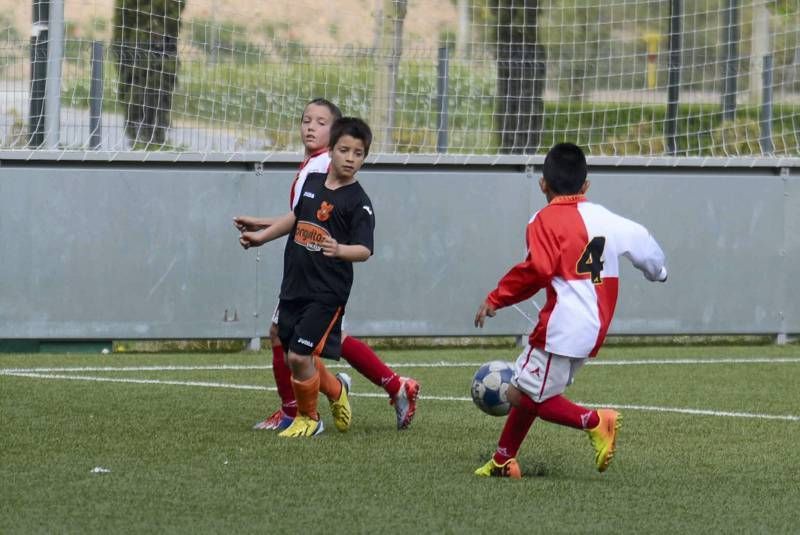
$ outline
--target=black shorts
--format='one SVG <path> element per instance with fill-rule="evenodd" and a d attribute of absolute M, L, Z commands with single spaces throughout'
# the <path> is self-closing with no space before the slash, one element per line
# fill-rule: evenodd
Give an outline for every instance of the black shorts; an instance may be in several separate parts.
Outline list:
<path fill-rule="evenodd" d="M 319 356 L 336 360 L 340 359 L 341 333 L 341 324 L 344 311 L 344 306 L 331 305 L 313 301 L 297 300 L 288 301 L 280 300 L 278 307 L 278 335 L 284 347 L 297 354 Z"/>

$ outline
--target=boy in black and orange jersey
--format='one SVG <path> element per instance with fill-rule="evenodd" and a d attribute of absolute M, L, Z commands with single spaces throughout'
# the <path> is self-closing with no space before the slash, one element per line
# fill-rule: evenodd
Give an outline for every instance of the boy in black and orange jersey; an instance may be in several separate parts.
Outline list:
<path fill-rule="evenodd" d="M 327 370 L 318 357 L 340 358 L 341 320 L 353 281 L 353 262 L 365 262 L 373 252 L 374 215 L 371 201 L 355 177 L 369 151 L 372 135 L 368 125 L 360 119 L 346 117 L 336 121 L 331 129 L 330 145 L 331 163 L 328 173 L 314 173 L 308 175 L 298 202 L 293 211 L 276 219 L 273 225 L 261 230 L 241 232 L 240 243 L 245 249 L 263 244 L 291 233 L 284 251 L 284 274 L 280 295 L 279 336 L 288 353 L 288 362 L 292 372 L 292 385 L 297 401 L 298 415 L 290 426 L 278 435 L 286 437 L 314 436 L 324 429 L 317 410 L 317 393 L 340 388 L 340 397 L 331 401 L 335 426 L 341 431 L 347 430 L 351 422 L 351 412 L 346 388 L 341 388 L 337 379 Z"/>
<path fill-rule="evenodd" d="M 378 355 L 365 343 L 346 332 L 346 318 L 342 318 L 341 357 L 363 376 L 386 392 L 395 411 L 398 430 L 408 429 L 414 417 L 420 386 L 413 378 L 401 376 L 384 363 Z M 331 161 L 329 144 L 331 125 L 343 115 L 337 106 L 324 98 L 315 98 L 306 105 L 301 116 L 300 132 L 305 151 L 305 157 L 296 175 L 290 191 L 290 210 L 296 206 L 307 176 L 312 173 L 327 173 Z M 256 423 L 252 428 L 282 431 L 292 423 L 297 411 L 296 402 L 291 383 L 291 371 L 285 361 L 285 353 L 278 334 L 279 308 L 275 308 L 269 332 L 272 355 L 272 371 L 281 402 L 280 408 L 270 415 Z M 236 216 L 233 223 L 240 232 L 261 230 L 273 224 L 273 219 L 249 216 Z M 330 399 L 339 399 L 341 387 L 350 389 L 351 379 L 347 373 L 336 374 L 342 384 L 340 388 L 322 392 Z"/>

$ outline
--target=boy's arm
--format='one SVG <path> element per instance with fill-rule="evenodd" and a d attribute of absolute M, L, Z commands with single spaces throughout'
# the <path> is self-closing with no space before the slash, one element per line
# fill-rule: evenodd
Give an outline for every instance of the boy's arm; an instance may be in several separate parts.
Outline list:
<path fill-rule="evenodd" d="M 324 255 L 328 257 L 335 258 L 350 262 L 364 262 L 370 258 L 374 244 L 374 229 L 375 225 L 374 212 L 369 198 L 365 192 L 358 202 L 353 207 L 350 214 L 350 231 L 349 244 L 338 243 L 333 237 L 329 236 L 320 244 Z"/>
<path fill-rule="evenodd" d="M 626 220 L 629 224 L 622 254 L 628 258 L 636 268 L 641 270 L 647 280 L 662 282 L 667 280 L 667 272 L 665 254 L 659 245 L 645 227 L 630 220 Z"/>
<path fill-rule="evenodd" d="M 368 260 L 371 255 L 370 251 L 366 246 L 357 244 L 351 245 L 340 244 L 334 239 L 329 237 L 322 242 L 321 246 L 323 254 L 328 257 L 338 258 L 345 261 L 352 262 L 362 262 Z"/>
<path fill-rule="evenodd" d="M 278 218 L 274 217 L 237 216 L 234 219 L 234 224 L 240 232 L 255 231 L 263 229 L 273 225 Z"/>
<path fill-rule="evenodd" d="M 525 300 L 531 297 L 539 290 L 547 285 L 554 271 L 557 257 L 557 247 L 552 239 L 549 239 L 540 220 L 536 218 L 527 226 L 527 233 L 528 253 L 524 261 L 512 267 L 500 280 L 496 288 L 488 294 L 485 300 L 480 306 L 476 314 L 474 323 L 476 327 L 483 327 L 485 317 L 494 317 L 496 310 Z"/>
<path fill-rule="evenodd" d="M 247 249 L 252 246 L 258 246 L 286 235 L 291 231 L 296 221 L 296 217 L 293 211 L 276 218 L 268 218 L 275 220 L 272 224 L 266 228 L 255 231 L 248 231 L 241 233 L 239 241 L 243 248 Z"/>
<path fill-rule="evenodd" d="M 525 260 L 511 268 L 500 280 L 496 288 L 488 294 L 484 302 L 480 306 L 474 320 L 475 327 L 483 327 L 485 318 L 496 316 L 496 310 L 525 300 L 531 297 L 544 286 L 541 277 L 536 277 L 536 266 L 529 251 Z"/>

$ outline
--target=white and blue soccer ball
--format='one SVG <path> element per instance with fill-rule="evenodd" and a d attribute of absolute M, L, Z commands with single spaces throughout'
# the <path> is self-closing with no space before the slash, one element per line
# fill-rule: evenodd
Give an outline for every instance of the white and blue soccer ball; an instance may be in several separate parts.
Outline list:
<path fill-rule="evenodd" d="M 474 403 L 485 413 L 494 416 L 503 416 L 508 414 L 510 410 L 510 404 L 507 397 L 507 393 L 514 371 L 512 363 L 496 360 L 482 365 L 475 374 L 472 382 L 471 393 Z"/>

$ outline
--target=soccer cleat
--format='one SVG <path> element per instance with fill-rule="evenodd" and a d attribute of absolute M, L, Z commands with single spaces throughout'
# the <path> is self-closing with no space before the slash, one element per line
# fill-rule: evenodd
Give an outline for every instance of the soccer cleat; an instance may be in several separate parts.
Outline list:
<path fill-rule="evenodd" d="M 350 428 L 352 416 L 348 395 L 351 388 L 351 379 L 347 373 L 339 373 L 335 375 L 340 382 L 342 387 L 339 398 L 335 400 L 329 400 L 330 406 L 334 421 L 334 424 L 338 431 L 345 432 Z"/>
<path fill-rule="evenodd" d="M 493 458 L 484 465 L 476 470 L 474 473 L 479 476 L 486 477 L 507 477 L 513 479 L 521 479 L 522 475 L 520 467 L 516 459 L 512 458 L 501 465 L 495 462 Z"/>
<path fill-rule="evenodd" d="M 322 420 L 315 420 L 307 416 L 301 415 L 297 415 L 289 427 L 279 433 L 278 436 L 283 437 L 295 438 L 296 437 L 310 437 L 318 435 L 323 432 L 324 428 Z"/>
<path fill-rule="evenodd" d="M 616 437 L 622 422 L 622 415 L 616 411 L 608 409 L 600 409 L 597 411 L 599 418 L 599 423 L 595 428 L 586 431 L 589 437 L 591 443 L 595 451 L 595 463 L 599 472 L 604 472 L 608 467 L 615 453 L 615 447 Z"/>
<path fill-rule="evenodd" d="M 282 409 L 276 411 L 269 417 L 264 420 L 257 423 L 253 426 L 253 430 L 284 430 L 290 426 L 294 418 L 284 413 Z"/>
<path fill-rule="evenodd" d="M 400 389 L 394 397 L 390 400 L 390 404 L 395 407 L 398 430 L 403 430 L 409 427 L 414 417 L 416 409 L 416 404 L 420 388 L 420 386 L 414 379 L 408 378 L 401 378 L 402 382 Z"/>

